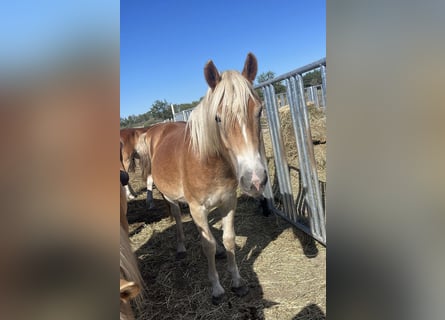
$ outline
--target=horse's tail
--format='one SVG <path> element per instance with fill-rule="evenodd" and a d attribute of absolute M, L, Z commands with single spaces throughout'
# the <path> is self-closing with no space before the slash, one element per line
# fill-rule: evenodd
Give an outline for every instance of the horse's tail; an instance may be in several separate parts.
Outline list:
<path fill-rule="evenodd" d="M 144 133 L 140 135 L 139 140 L 136 146 L 136 151 L 139 156 L 140 165 L 142 173 L 142 177 L 144 181 L 146 181 L 149 174 L 150 176 L 151 172 L 151 159 L 149 150 L 149 146 L 146 140 L 146 133 Z"/>
<path fill-rule="evenodd" d="M 135 172 L 136 164 L 135 160 L 138 156 L 139 155 L 135 152 L 133 152 L 130 157 L 129 159 L 128 172 Z"/>
<path fill-rule="evenodd" d="M 130 241 L 127 233 L 121 226 L 120 231 L 120 266 L 121 278 L 125 279 L 126 281 L 135 283 L 140 290 L 138 295 L 133 299 L 138 309 L 141 310 L 144 296 L 145 286 L 140 273 L 137 262 L 136 258 L 131 248 Z"/>

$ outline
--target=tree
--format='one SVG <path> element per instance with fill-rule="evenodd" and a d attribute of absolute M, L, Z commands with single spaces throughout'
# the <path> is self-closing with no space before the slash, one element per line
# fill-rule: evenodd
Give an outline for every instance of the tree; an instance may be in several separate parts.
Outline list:
<path fill-rule="evenodd" d="M 177 104 L 173 107 L 175 107 L 175 111 L 176 113 L 193 108 L 197 106 L 203 98 L 202 96 L 200 99 L 201 100 L 193 101 L 190 103 Z"/>
<path fill-rule="evenodd" d="M 311 72 L 309 72 L 303 75 L 303 83 L 304 87 L 308 87 L 322 84 L 321 75 L 321 74 L 320 70 L 315 70 Z"/>
<path fill-rule="evenodd" d="M 163 101 L 159 100 L 157 100 L 153 103 L 151 108 L 149 112 L 151 117 L 155 119 L 164 120 L 172 118 L 171 105 L 170 107 L 171 104 L 164 99 Z"/>
<path fill-rule="evenodd" d="M 258 83 L 262 83 L 272 79 L 275 77 L 275 73 L 272 71 L 266 71 L 268 72 L 264 72 L 257 76 L 257 81 Z"/>
<path fill-rule="evenodd" d="M 128 120 L 129 119 L 120 117 L 120 127 L 123 128 L 127 127 L 128 125 Z"/>
<path fill-rule="evenodd" d="M 272 71 L 266 71 L 268 72 L 264 72 L 257 76 L 257 80 L 258 84 L 260 84 L 275 78 L 275 73 Z M 286 92 L 286 87 L 283 85 L 281 81 L 280 81 L 273 83 L 275 94 L 284 93 Z M 263 98 L 263 94 L 261 89 L 256 91 L 262 100 Z"/>

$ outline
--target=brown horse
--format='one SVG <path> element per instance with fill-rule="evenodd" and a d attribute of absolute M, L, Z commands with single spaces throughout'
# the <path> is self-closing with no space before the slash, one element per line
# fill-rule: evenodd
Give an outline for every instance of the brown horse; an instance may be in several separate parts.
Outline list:
<path fill-rule="evenodd" d="M 236 71 L 227 71 L 220 74 L 211 60 L 204 67 L 205 78 L 210 88 L 201 102 L 191 114 L 187 122 L 164 123 L 155 125 L 142 134 L 137 148 L 143 169 L 147 174 L 151 173 L 156 186 L 170 203 L 171 212 L 176 219 L 178 242 L 177 252 L 179 257 L 185 256 L 184 238 L 178 202 L 187 202 L 194 221 L 200 233 L 203 250 L 208 260 L 208 273 L 212 286 L 212 302 L 216 304 L 222 301 L 225 292 L 220 283 L 215 264 L 216 242 L 210 230 L 208 222 L 208 214 L 218 208 L 222 216 L 223 230 L 223 240 L 228 260 L 228 268 L 232 276 L 232 290 L 239 296 L 247 295 L 248 289 L 241 277 L 236 263 L 235 254 L 234 214 L 237 202 L 236 191 L 238 186 L 247 194 L 256 197 L 262 194 L 267 177 L 260 150 L 261 141 L 260 120 L 262 105 L 252 85 L 257 72 L 257 61 L 254 54 L 248 53 L 242 74 Z"/>
<path fill-rule="evenodd" d="M 127 202 L 127 198 L 126 193 L 124 187 L 128 185 L 129 180 L 129 176 L 127 172 L 125 170 L 123 162 L 123 153 L 122 155 L 123 144 L 124 143 L 120 142 L 120 222 L 121 226 L 127 233 L 128 235 L 129 229 L 127 217 L 127 209 L 128 211 Z"/>
<path fill-rule="evenodd" d="M 125 128 L 120 130 L 121 154 L 121 161 L 123 165 L 125 171 L 130 172 L 134 172 L 136 164 L 135 163 L 135 159 L 139 157 L 136 151 L 136 146 L 138 142 L 140 135 L 146 132 L 150 127 L 145 127 L 143 128 Z M 146 202 L 147 208 L 151 209 L 154 208 L 154 203 L 152 194 L 153 182 L 151 175 L 147 175 L 144 179 L 147 185 L 147 195 Z M 127 199 L 133 199 L 135 195 L 132 193 L 130 183 L 124 186 L 126 193 Z"/>

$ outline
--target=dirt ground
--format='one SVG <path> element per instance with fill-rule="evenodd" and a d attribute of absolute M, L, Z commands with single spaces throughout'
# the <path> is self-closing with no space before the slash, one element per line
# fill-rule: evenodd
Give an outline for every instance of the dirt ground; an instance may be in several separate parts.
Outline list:
<path fill-rule="evenodd" d="M 176 261 L 176 230 L 174 221 L 169 217 L 167 207 L 159 192 L 155 188 L 154 193 L 156 208 L 148 211 L 145 207 L 145 187 L 137 168 L 136 173 L 130 175 L 130 182 L 139 197 L 129 202 L 128 216 L 130 227 L 130 237 L 146 287 L 142 310 L 136 311 L 137 319 L 261 319 L 326 319 L 326 249 L 280 218 L 274 215 L 264 216 L 257 200 L 239 194 L 235 225 L 237 250 L 236 256 L 239 269 L 250 290 L 247 296 L 239 298 L 230 291 L 230 273 L 226 270 L 227 262 L 225 258 L 216 261 L 218 271 L 222 285 L 226 291 L 226 300 L 218 306 L 212 305 L 210 283 L 207 277 L 207 261 L 202 251 L 198 232 L 191 218 L 187 208 L 183 208 L 183 221 L 186 240 L 187 255 L 184 260 Z M 220 219 L 217 211 L 208 216 L 216 240 L 222 243 L 222 233 Z M 320 179 L 325 181 L 325 172 Z M 288 156 L 295 158 L 295 152 Z"/>

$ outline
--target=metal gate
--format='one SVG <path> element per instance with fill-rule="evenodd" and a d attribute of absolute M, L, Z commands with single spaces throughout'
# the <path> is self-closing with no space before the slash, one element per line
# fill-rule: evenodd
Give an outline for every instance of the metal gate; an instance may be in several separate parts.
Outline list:
<path fill-rule="evenodd" d="M 321 107 L 326 109 L 326 60 L 325 58 L 302 67 L 255 86 L 262 91 L 267 115 L 267 121 L 271 137 L 275 169 L 275 179 L 271 179 L 270 173 L 264 196 L 267 200 L 269 209 L 311 236 L 322 244 L 326 245 L 326 230 L 324 200 L 324 192 L 325 184 L 320 185 L 317 170 L 315 159 L 310 125 L 306 103 L 306 93 L 309 97 L 314 96 L 314 89 L 308 92 L 304 89 L 302 75 L 307 72 L 319 69 L 322 77 L 321 94 Z M 289 171 L 289 165 L 287 161 L 282 136 L 278 104 L 282 105 L 283 98 L 277 99 L 273 85 L 278 82 L 285 82 L 286 92 L 286 99 L 289 105 L 299 162 L 299 191 L 296 198 L 293 193 Z M 301 216 L 307 214 L 307 224 L 302 222 Z M 276 201 L 278 192 L 280 205 Z M 319 96 L 317 92 L 317 105 Z M 277 192 L 272 191 L 274 187 Z M 277 180 L 277 184 L 272 183 Z"/>

